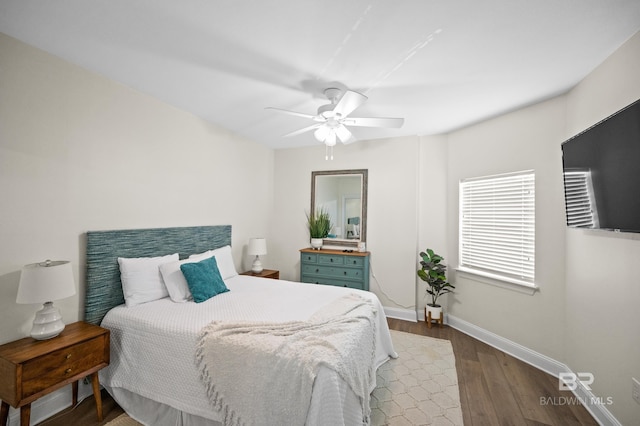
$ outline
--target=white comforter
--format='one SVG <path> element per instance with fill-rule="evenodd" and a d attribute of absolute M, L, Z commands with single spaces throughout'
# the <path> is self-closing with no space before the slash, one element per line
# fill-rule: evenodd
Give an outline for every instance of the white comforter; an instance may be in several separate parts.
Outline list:
<path fill-rule="evenodd" d="M 378 309 L 377 321 L 375 369 L 395 354 L 381 303 L 373 293 L 338 287 L 298 283 L 239 275 L 225 281 L 231 291 L 215 297 L 203 303 L 173 303 L 169 298 L 129 308 L 122 306 L 111 309 L 101 324 L 111 330 L 111 365 L 100 372 L 101 381 L 108 388 L 123 389 L 182 411 L 219 422 L 222 416 L 210 406 L 196 366 L 195 351 L 201 329 L 214 320 L 231 321 L 266 321 L 270 322 L 305 321 L 321 308 L 346 294 L 355 293 L 371 300 Z M 307 420 L 307 425 L 326 424 L 326 415 L 358 419 L 362 418 L 361 408 L 356 398 L 334 397 L 327 398 L 342 381 L 335 372 L 325 368 L 320 371 L 314 384 L 312 401 Z"/>

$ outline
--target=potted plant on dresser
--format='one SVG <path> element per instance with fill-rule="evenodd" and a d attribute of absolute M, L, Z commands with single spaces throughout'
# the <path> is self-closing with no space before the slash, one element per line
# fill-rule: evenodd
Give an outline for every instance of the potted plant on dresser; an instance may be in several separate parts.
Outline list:
<path fill-rule="evenodd" d="M 317 209 L 316 211 L 309 214 L 307 214 L 307 223 L 310 234 L 312 248 L 319 250 L 322 247 L 323 239 L 327 237 L 332 226 L 329 213 L 323 209 Z"/>
<path fill-rule="evenodd" d="M 432 249 L 428 249 L 424 252 L 420 252 L 421 261 L 420 262 L 421 268 L 417 271 L 417 275 L 428 285 L 426 291 L 431 297 L 431 303 L 428 303 L 425 308 L 425 320 L 430 328 L 432 319 L 436 320 L 442 325 L 443 315 L 442 306 L 437 303 L 439 296 L 451 292 L 455 287 L 446 280 L 446 265 L 440 263 L 445 259 L 437 254 Z"/>

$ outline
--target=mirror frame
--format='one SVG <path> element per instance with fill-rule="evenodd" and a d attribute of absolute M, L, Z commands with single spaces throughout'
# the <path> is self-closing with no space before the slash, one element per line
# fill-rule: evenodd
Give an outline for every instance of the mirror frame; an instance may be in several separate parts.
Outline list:
<path fill-rule="evenodd" d="M 311 188 L 311 212 L 315 211 L 316 178 L 320 176 L 360 175 L 362 180 L 361 183 L 361 212 L 360 235 L 360 239 L 354 240 L 327 238 L 323 239 L 323 244 L 352 248 L 358 248 L 358 243 L 362 242 L 366 242 L 367 220 L 367 203 L 368 181 L 368 169 L 350 169 L 347 170 L 312 171 Z"/>

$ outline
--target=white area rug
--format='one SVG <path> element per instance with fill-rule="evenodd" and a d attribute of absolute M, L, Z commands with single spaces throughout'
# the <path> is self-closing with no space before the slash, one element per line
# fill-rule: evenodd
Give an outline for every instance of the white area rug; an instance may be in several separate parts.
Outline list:
<path fill-rule="evenodd" d="M 377 386 L 371 397 L 372 416 L 371 424 L 375 426 L 386 425 L 463 425 L 457 376 L 452 345 L 448 340 L 438 339 L 392 330 L 391 334 L 395 349 L 399 355 L 399 359 L 391 359 L 380 367 L 377 374 Z"/>
<path fill-rule="evenodd" d="M 399 355 L 399 359 L 391 359 L 380 367 L 377 373 L 377 386 L 371 397 L 372 416 L 371 417 L 371 426 L 428 425 L 463 425 L 455 360 L 451 344 L 448 340 L 438 339 L 392 330 L 391 334 L 395 349 Z M 124 414 L 106 426 L 134 426 L 139 424 Z"/>
<path fill-rule="evenodd" d="M 113 420 L 106 424 L 104 425 L 107 426 L 140 426 L 140 423 L 132 419 L 125 413 L 126 414 L 122 414 Z"/>

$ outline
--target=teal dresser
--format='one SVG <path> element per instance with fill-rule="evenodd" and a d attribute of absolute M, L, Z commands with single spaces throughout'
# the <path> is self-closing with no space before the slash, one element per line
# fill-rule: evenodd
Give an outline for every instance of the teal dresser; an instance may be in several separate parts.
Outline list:
<path fill-rule="evenodd" d="M 369 252 L 343 252 L 339 250 L 327 250 L 329 249 L 315 250 L 307 248 L 300 250 L 300 282 L 340 286 L 369 291 Z"/>

